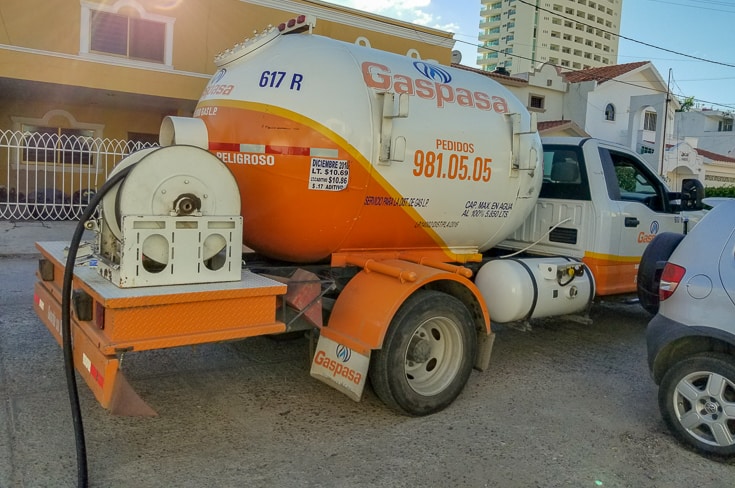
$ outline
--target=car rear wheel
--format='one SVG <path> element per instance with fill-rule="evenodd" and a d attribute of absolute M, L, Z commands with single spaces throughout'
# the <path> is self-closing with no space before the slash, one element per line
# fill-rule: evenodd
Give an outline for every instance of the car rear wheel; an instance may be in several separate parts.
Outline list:
<path fill-rule="evenodd" d="M 659 304 L 659 288 L 661 275 L 663 267 L 658 264 L 667 261 L 684 237 L 684 235 L 672 232 L 665 232 L 656 236 L 647 246 L 642 255 L 638 270 L 637 279 L 637 292 L 640 304 L 645 310 L 654 315 L 658 312 Z"/>
<path fill-rule="evenodd" d="M 724 354 L 707 353 L 693 356 L 676 363 L 664 376 L 661 382 L 659 392 L 659 407 L 663 418 L 677 438 L 702 452 L 722 456 L 735 456 L 735 359 Z"/>

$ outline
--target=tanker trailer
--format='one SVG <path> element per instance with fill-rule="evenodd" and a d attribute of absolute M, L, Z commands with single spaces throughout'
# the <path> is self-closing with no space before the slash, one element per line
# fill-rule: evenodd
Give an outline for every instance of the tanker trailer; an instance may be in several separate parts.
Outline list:
<path fill-rule="evenodd" d="M 385 403 L 411 414 L 424 414 L 443 408 L 459 393 L 473 365 L 484 370 L 492 343 L 487 302 L 500 288 L 524 286 L 541 288 L 547 303 L 520 304 L 512 309 L 520 317 L 570 313 L 583 309 L 591 298 L 592 280 L 580 263 L 562 258 L 545 258 L 533 263 L 528 277 L 484 272 L 480 289 L 471 277 L 488 260 L 482 255 L 517 229 L 535 205 L 542 181 L 540 140 L 533 117 L 512 93 L 488 77 L 409 56 L 398 55 L 301 32 L 310 31 L 314 21 L 304 16 L 251 38 L 216 57 L 218 70 L 205 89 L 194 114 L 196 123 L 170 117 L 161 133 L 164 141 L 185 141 L 177 127 L 193 126 L 185 134 L 208 143 L 206 147 L 229 167 L 240 189 L 244 244 L 263 256 L 282 261 L 356 270 L 333 294 L 335 300 L 315 353 L 312 374 L 358 400 L 369 364 L 373 387 Z M 360 367 L 347 365 L 352 350 L 351 361 L 362 360 Z"/>
<path fill-rule="evenodd" d="M 163 339 L 125 333 L 124 352 L 303 330 L 314 331 L 311 375 L 359 401 L 369 375 L 375 393 L 389 406 L 408 415 L 427 415 L 448 406 L 461 392 L 473 368 L 487 369 L 493 342 L 488 304 L 503 287 L 532 287 L 541 291 L 531 304 L 519 304 L 521 315 L 573 313 L 586 308 L 594 284 L 580 262 L 552 256 L 528 263 L 529 277 L 517 280 L 511 267 L 489 272 L 492 248 L 522 224 L 536 203 L 542 181 L 540 140 L 534 119 L 515 96 L 490 78 L 413 56 L 400 56 L 311 34 L 315 19 L 302 16 L 254 36 L 216 57 L 217 71 L 204 90 L 193 118 L 167 117 L 161 126 L 161 148 L 119 165 L 152 194 L 148 200 L 123 182 L 102 205 L 100 248 L 107 248 L 103 275 L 120 268 L 125 248 L 138 282 L 149 289 L 136 295 L 150 295 L 170 284 L 164 298 L 145 299 L 131 331 L 150 330 L 136 325 L 148 313 L 152 321 L 171 320 L 178 308 L 188 306 L 181 334 L 169 331 Z M 116 372 L 116 341 L 99 336 L 113 333 L 106 323 L 115 310 L 105 308 L 103 290 L 93 297 L 89 323 L 74 323 L 78 328 L 95 327 L 94 340 L 84 347 L 101 350 L 77 369 Z M 187 247 L 188 233 L 203 217 L 215 222 L 214 237 Z M 179 246 L 212 273 L 175 274 L 189 263 L 171 264 Z M 232 274 L 233 250 L 241 237 L 248 250 L 240 284 Z M 112 397 L 111 386 L 93 377 L 85 378 L 99 399 Z M 219 186 L 239 192 L 239 220 L 224 194 L 217 194 Z M 191 304 L 201 299 L 221 321 L 215 324 Z M 227 249 L 223 275 L 209 262 Z M 170 235 L 158 235 L 150 220 L 172 229 Z M 149 248 L 130 251 L 139 236 L 145 236 Z M 126 290 L 130 298 L 120 307 L 135 305 L 135 288 Z M 230 170 L 232 182 L 224 182 L 220 164 Z M 226 298 L 221 304 L 211 304 L 219 289 Z M 166 300 L 166 314 L 150 309 Z M 277 301 L 252 303 L 254 296 Z M 173 177 L 175 192 L 164 191 Z M 270 307 L 270 316 L 252 314 Z M 182 296 L 175 286 L 188 286 Z M 103 308 L 102 325 L 95 314 Z M 118 287 L 132 281 L 118 279 Z"/>

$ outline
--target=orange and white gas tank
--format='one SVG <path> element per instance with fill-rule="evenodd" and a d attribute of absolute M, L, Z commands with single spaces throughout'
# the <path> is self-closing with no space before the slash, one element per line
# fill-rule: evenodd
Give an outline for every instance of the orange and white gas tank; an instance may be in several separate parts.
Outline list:
<path fill-rule="evenodd" d="M 244 243 L 266 256 L 296 262 L 312 262 L 326 259 L 334 253 L 384 250 L 443 251 L 448 260 L 490 248 L 519 225 L 532 208 L 541 185 L 541 145 L 524 105 L 507 90 L 487 76 L 309 34 L 280 35 L 273 31 L 228 53 L 202 95 L 194 116 L 202 119 L 207 127 L 209 149 L 226 163 L 236 178 L 241 195 Z"/>

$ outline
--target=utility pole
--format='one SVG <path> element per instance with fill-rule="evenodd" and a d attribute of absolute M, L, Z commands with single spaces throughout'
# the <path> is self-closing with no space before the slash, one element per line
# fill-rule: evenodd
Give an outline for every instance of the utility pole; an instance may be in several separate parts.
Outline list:
<path fill-rule="evenodd" d="M 661 147 L 660 163 L 659 168 L 659 175 L 664 178 L 664 162 L 666 151 L 666 133 L 668 114 L 668 110 L 669 102 L 671 101 L 670 96 L 670 87 L 672 72 L 672 68 L 669 68 L 666 95 L 664 109 L 663 132 L 662 136 L 663 140 Z"/>

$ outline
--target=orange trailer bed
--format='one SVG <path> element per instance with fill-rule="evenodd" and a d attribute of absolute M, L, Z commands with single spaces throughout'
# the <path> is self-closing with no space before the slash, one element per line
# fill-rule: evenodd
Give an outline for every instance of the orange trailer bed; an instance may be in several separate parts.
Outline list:
<path fill-rule="evenodd" d="M 113 413 L 125 415 L 148 415 L 155 414 L 131 388 L 119 369 L 121 355 L 130 352 L 223 341 L 284 332 L 287 326 L 276 318 L 279 296 L 286 293 L 287 285 L 244 270 L 239 281 L 232 282 L 128 288 L 119 288 L 98 274 L 96 270 L 85 263 L 75 267 L 72 291 L 86 297 L 87 306 L 82 321 L 72 306 L 71 327 L 75 368 L 91 389 L 99 403 Z M 66 242 L 40 242 L 35 245 L 42 254 L 34 296 L 35 312 L 61 345 L 61 304 Z"/>

